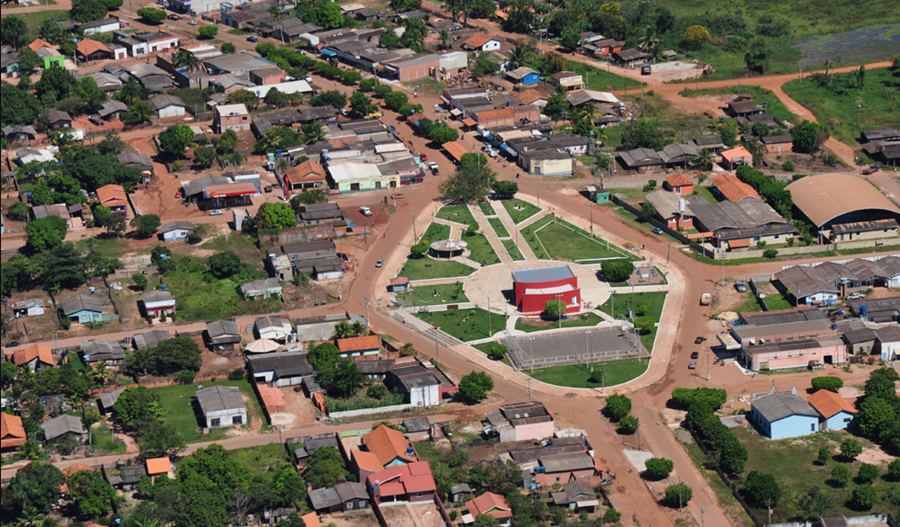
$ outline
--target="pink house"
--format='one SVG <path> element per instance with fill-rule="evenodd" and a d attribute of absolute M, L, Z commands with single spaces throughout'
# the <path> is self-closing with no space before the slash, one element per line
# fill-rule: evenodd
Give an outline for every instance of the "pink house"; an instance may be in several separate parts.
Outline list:
<path fill-rule="evenodd" d="M 531 402 L 515 403 L 502 406 L 496 410 L 487 412 L 486 417 L 489 422 L 487 434 L 498 434 L 501 442 L 513 442 L 531 440 L 542 438 L 552 438 L 555 430 L 552 416 L 541 402 Z"/>

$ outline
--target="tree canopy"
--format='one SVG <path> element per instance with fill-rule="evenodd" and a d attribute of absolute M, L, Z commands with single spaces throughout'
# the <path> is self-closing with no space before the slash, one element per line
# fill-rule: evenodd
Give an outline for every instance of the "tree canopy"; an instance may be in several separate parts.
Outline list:
<path fill-rule="evenodd" d="M 439 190 L 445 199 L 467 203 L 487 197 L 491 190 L 493 184 L 496 180 L 496 174 L 486 165 L 469 164 L 462 165 L 444 181 L 439 185 Z"/>
<path fill-rule="evenodd" d="M 463 376 L 458 386 L 457 396 L 465 402 L 469 404 L 474 404 L 484 399 L 487 395 L 494 387 L 494 381 L 487 373 L 478 371 L 476 372 L 471 372 Z"/>

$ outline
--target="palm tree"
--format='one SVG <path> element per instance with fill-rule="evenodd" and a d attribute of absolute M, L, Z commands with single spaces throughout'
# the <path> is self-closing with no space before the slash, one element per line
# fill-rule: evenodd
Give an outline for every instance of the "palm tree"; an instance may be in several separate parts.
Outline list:
<path fill-rule="evenodd" d="M 453 40 L 451 36 L 447 30 L 442 30 L 439 35 L 439 42 L 441 49 L 446 48 Z"/>
<path fill-rule="evenodd" d="M 647 26 L 640 41 L 641 50 L 647 53 L 652 49 L 660 48 L 660 41 L 655 26 Z"/>
<path fill-rule="evenodd" d="M 190 71 L 192 71 L 201 64 L 200 60 L 192 53 L 186 50 L 182 49 L 179 50 L 174 59 L 174 66 L 177 68 L 186 68 Z"/>
<path fill-rule="evenodd" d="M 363 336 L 367 333 L 367 329 L 366 325 L 362 322 L 356 320 L 351 327 L 351 329 L 353 336 Z"/>
<path fill-rule="evenodd" d="M 313 123 L 303 127 L 303 144 L 314 144 L 325 140 L 326 134 L 322 124 L 318 123 Z"/>
<path fill-rule="evenodd" d="M 334 333 L 335 337 L 339 339 L 353 337 L 353 329 L 350 324 L 346 321 L 340 321 L 335 327 Z"/>
<path fill-rule="evenodd" d="M 581 117 L 590 119 L 592 125 L 593 124 L 597 115 L 599 114 L 599 110 L 597 106 L 593 104 L 587 104 L 582 107 L 580 114 Z"/>
<path fill-rule="evenodd" d="M 24 392 L 23 388 L 19 384 L 14 384 L 4 395 L 7 400 L 7 405 L 15 411 L 17 411 L 22 400 Z"/>
<path fill-rule="evenodd" d="M 517 43 L 514 49 L 509 52 L 509 60 L 514 63 L 515 67 L 517 68 L 528 62 L 532 54 L 530 48 L 526 45 L 522 43 Z"/>
<path fill-rule="evenodd" d="M 34 507 L 27 507 L 22 513 L 21 517 L 17 523 L 17 527 L 36 527 L 43 518 L 43 515 L 38 512 Z"/>
<path fill-rule="evenodd" d="M 281 158 L 276 164 L 276 168 L 280 174 L 285 174 L 290 167 L 290 163 L 286 160 L 288 159 Z"/>
<path fill-rule="evenodd" d="M 457 13 L 461 11 L 465 0 L 444 0 L 444 4 L 446 9 L 450 12 L 452 16 L 453 22 L 457 22 Z"/>
<path fill-rule="evenodd" d="M 714 162 L 714 157 L 711 151 L 707 148 L 702 148 L 698 155 L 692 158 L 690 163 L 693 166 L 699 167 L 702 170 L 710 170 Z"/>
<path fill-rule="evenodd" d="M 649 62 L 656 63 L 664 62 L 664 52 L 661 46 L 657 45 L 647 51 L 648 55 Z"/>
<path fill-rule="evenodd" d="M 82 397 L 76 394 L 75 394 L 68 397 L 68 403 L 74 408 L 80 411 L 84 402 Z"/>

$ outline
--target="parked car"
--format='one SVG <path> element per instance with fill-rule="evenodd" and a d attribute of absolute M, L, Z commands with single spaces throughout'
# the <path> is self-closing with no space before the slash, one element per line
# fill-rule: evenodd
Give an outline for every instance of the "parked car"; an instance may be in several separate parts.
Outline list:
<path fill-rule="evenodd" d="M 363 206 L 358 210 L 365 216 L 372 216 L 372 213 L 368 206 Z"/>
<path fill-rule="evenodd" d="M 418 155 L 418 156 L 422 162 L 427 162 L 428 160 L 428 156 L 425 154 L 420 152 Z"/>
<path fill-rule="evenodd" d="M 179 20 L 181 17 L 179 15 L 173 14 L 171 14 L 166 17 L 170 20 Z"/>
<path fill-rule="evenodd" d="M 651 232 L 654 234 L 661 235 L 663 234 L 663 230 L 660 228 L 654 228 Z"/>
<path fill-rule="evenodd" d="M 376 268 L 381 268 L 383 265 L 383 261 L 382 259 L 378 259 L 376 263 Z"/>
<path fill-rule="evenodd" d="M 393 193 L 391 196 L 392 199 L 402 199 L 405 197 L 404 194 L 400 193 Z"/>
<path fill-rule="evenodd" d="M 6 346 L 7 348 L 19 346 L 20 345 L 20 341 L 14 340 L 16 341 L 12 341 L 8 342 Z"/>
<path fill-rule="evenodd" d="M 254 35 L 253 36 L 249 36 L 247 39 L 247 41 L 252 42 L 256 42 L 258 41 L 258 37 Z"/>
<path fill-rule="evenodd" d="M 878 165 L 873 165 L 863 169 L 862 173 L 866 175 L 874 173 L 878 171 L 879 169 Z"/>
<path fill-rule="evenodd" d="M 197 25 L 197 21 L 193 19 L 192 19 L 187 23 L 192 26 Z"/>
<path fill-rule="evenodd" d="M 711 295 L 708 293 L 702 293 L 701 298 L 700 305 L 709 305 L 711 300 Z"/>
<path fill-rule="evenodd" d="M 699 352 L 695 352 L 697 351 L 690 353 L 690 358 L 693 359 L 698 359 L 699 357 Z"/>
<path fill-rule="evenodd" d="M 393 134 L 397 135 L 398 133 L 397 129 L 392 125 L 391 125 L 386 129 Z"/>
<path fill-rule="evenodd" d="M 737 291 L 742 293 L 746 292 L 746 283 L 742 280 L 737 280 L 735 283 L 735 287 Z"/>
<path fill-rule="evenodd" d="M 214 209 L 216 210 L 212 210 L 209 212 L 209 216 L 215 216 L 222 215 L 223 213 L 223 211 L 219 209 Z"/>
<path fill-rule="evenodd" d="M 697 363 L 693 361 L 691 361 L 688 367 L 690 371 L 691 370 L 695 370 L 697 366 Z"/>
<path fill-rule="evenodd" d="M 858 293 L 853 293 L 847 296 L 845 300 L 859 300 L 865 298 L 865 293 L 857 292 Z"/>
<path fill-rule="evenodd" d="M 708 339 L 704 338 L 706 337 L 699 336 L 695 339 L 695 344 L 701 344 Z"/>
<path fill-rule="evenodd" d="M 428 166 L 431 171 L 433 175 L 439 175 L 439 168 L 436 162 L 432 162 L 428 164 Z"/>
<path fill-rule="evenodd" d="M 175 197 L 180 199 L 182 196 L 182 191 L 180 190 L 176 192 Z"/>

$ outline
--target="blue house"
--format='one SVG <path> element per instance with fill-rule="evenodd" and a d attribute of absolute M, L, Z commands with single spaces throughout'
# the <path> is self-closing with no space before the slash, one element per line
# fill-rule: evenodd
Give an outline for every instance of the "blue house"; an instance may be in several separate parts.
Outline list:
<path fill-rule="evenodd" d="M 820 417 L 819 429 L 823 431 L 828 430 L 845 429 L 852 423 L 853 417 L 857 410 L 846 400 L 838 394 L 825 389 L 816 391 L 808 400 L 809 404 L 819 413 Z"/>
<path fill-rule="evenodd" d="M 506 73 L 506 77 L 516 85 L 531 85 L 538 84 L 541 79 L 540 74 L 536 71 L 530 68 L 524 67 L 520 67 Z"/>
<path fill-rule="evenodd" d="M 101 301 L 96 297 L 79 294 L 61 301 L 61 308 L 65 316 L 75 323 L 83 323 L 98 322 L 110 319 L 103 316 L 103 306 Z"/>
<path fill-rule="evenodd" d="M 819 426 L 819 413 L 806 401 L 797 395 L 797 389 L 793 388 L 787 392 L 778 392 L 774 385 L 769 392 L 761 395 L 751 392 L 751 412 L 748 419 L 757 425 L 764 434 L 771 439 L 780 439 L 807 435 L 816 432 Z"/>

